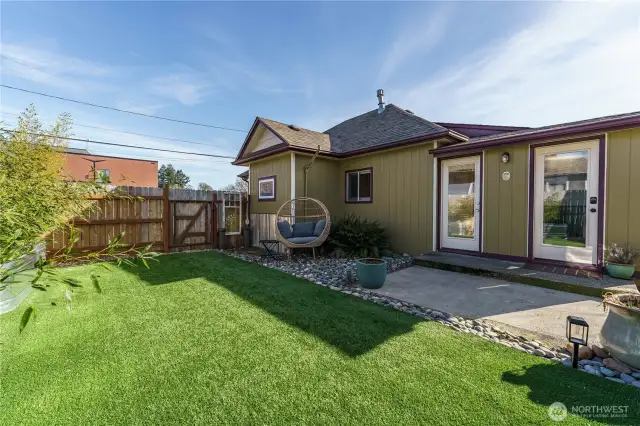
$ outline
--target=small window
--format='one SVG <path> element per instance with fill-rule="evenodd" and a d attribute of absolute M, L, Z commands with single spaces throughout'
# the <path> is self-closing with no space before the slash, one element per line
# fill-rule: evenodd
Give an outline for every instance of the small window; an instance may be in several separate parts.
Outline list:
<path fill-rule="evenodd" d="M 258 201 L 276 201 L 276 176 L 271 176 L 269 177 L 258 178 Z"/>
<path fill-rule="evenodd" d="M 98 183 L 110 183 L 110 170 L 108 169 L 97 169 L 96 172 L 96 179 Z"/>
<path fill-rule="evenodd" d="M 372 202 L 372 180 L 373 170 L 370 168 L 359 170 L 346 172 L 346 202 L 355 203 L 363 203 Z"/>
<path fill-rule="evenodd" d="M 236 235 L 241 233 L 242 221 L 242 200 L 241 193 L 237 192 L 225 192 L 224 195 L 224 211 L 223 209 L 226 234 L 229 235 Z"/>

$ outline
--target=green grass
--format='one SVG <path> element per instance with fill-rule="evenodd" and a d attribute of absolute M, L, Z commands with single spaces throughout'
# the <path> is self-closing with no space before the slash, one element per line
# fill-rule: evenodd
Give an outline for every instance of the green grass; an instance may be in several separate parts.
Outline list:
<path fill-rule="evenodd" d="M 568 240 L 566 237 L 566 231 L 564 227 L 560 225 L 554 225 L 549 231 L 547 235 L 543 240 L 544 244 L 559 246 L 574 247 L 584 247 L 586 246 L 585 242 Z"/>
<path fill-rule="evenodd" d="M 47 306 L 49 293 L 34 293 L 28 302 L 44 305 L 22 335 L 17 332 L 22 309 L 0 317 L 2 374 L 1 391 L 3 406 L 0 424 L 240 424 L 273 423 L 489 425 L 552 424 L 547 415 L 548 406 L 556 400 L 571 405 L 629 405 L 628 418 L 604 420 L 616 424 L 638 424 L 640 390 L 568 369 L 552 363 L 415 317 L 332 291 L 286 274 L 210 252 L 163 256 L 151 271 L 136 269 L 107 271 L 96 265 L 67 268 L 64 274 L 83 280 L 84 288 L 75 292 L 72 312 L 68 312 L 57 293 L 58 307 Z M 92 291 L 89 273 L 101 274 L 103 294 Z M 570 415 L 563 424 L 598 424 L 590 419 Z"/>
<path fill-rule="evenodd" d="M 568 240 L 562 237 L 556 236 L 549 236 L 551 237 L 544 238 L 543 241 L 544 244 L 559 246 L 576 247 L 586 247 L 584 242 Z"/>

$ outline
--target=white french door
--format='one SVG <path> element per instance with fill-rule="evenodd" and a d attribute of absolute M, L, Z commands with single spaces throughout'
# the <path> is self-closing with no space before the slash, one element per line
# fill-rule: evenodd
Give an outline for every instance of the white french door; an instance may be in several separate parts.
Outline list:
<path fill-rule="evenodd" d="M 481 210 L 480 197 L 481 180 L 480 175 L 480 156 L 476 156 L 447 160 L 443 160 L 441 164 L 441 238 L 441 247 L 455 249 L 471 251 L 480 251 L 480 227 L 479 214 Z"/>
<path fill-rule="evenodd" d="M 600 214 L 598 200 L 599 170 L 599 141 L 589 141 L 535 148 L 534 152 L 535 158 L 534 189 L 533 258 L 556 260 L 571 263 L 576 263 L 597 265 L 598 230 Z"/>

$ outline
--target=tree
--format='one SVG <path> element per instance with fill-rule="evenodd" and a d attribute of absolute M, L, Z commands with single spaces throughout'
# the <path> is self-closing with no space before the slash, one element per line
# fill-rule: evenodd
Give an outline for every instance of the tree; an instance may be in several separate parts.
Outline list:
<path fill-rule="evenodd" d="M 213 191 L 213 187 L 210 185 L 204 182 L 200 182 L 196 188 L 200 190 Z"/>
<path fill-rule="evenodd" d="M 235 191 L 243 193 L 248 193 L 248 183 L 242 179 L 238 177 L 237 177 L 235 182 L 226 186 L 221 189 L 224 191 Z"/>
<path fill-rule="evenodd" d="M 190 181 L 190 178 L 180 169 L 176 170 L 171 163 L 167 165 L 162 165 L 158 172 L 158 181 L 159 187 L 163 187 L 167 185 L 171 188 L 185 188 Z"/>
<path fill-rule="evenodd" d="M 28 285 L 40 291 L 47 291 L 52 282 L 68 286 L 65 294 L 68 301 L 72 290 L 82 286 L 78 280 L 59 278 L 54 266 L 58 263 L 72 260 L 71 251 L 74 245 L 79 239 L 79 231 L 67 223 L 74 218 L 86 218 L 89 213 L 97 209 L 97 204 L 86 196 L 92 194 L 107 197 L 114 195 L 108 187 L 94 179 L 86 182 L 74 182 L 64 175 L 66 138 L 70 135 L 72 121 L 70 115 L 62 114 L 52 128 L 45 129 L 37 117 L 35 108 L 32 104 L 19 117 L 17 127 L 13 130 L 1 130 L 0 135 L 0 291 L 13 292 L 13 288 Z M 156 254 L 148 252 L 150 245 L 140 250 L 131 247 L 115 252 L 123 247 L 119 242 L 124 233 L 114 238 L 104 250 L 83 255 L 79 260 L 87 260 L 105 257 L 134 265 L 127 257 L 134 256 L 146 265 L 146 261 Z M 40 252 L 45 244 L 47 236 L 53 232 L 63 230 L 69 234 L 69 244 L 47 258 L 35 260 L 34 252 Z M 31 306 L 24 311 L 20 324 L 21 332 L 36 310 Z M 101 292 L 97 276 L 91 275 L 92 285 Z"/>

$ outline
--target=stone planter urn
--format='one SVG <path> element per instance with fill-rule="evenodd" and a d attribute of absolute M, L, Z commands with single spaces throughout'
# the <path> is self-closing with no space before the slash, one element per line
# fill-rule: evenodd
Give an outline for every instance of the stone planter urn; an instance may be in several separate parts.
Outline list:
<path fill-rule="evenodd" d="M 611 295 L 605 298 L 603 302 L 608 311 L 607 317 L 600 331 L 600 340 L 604 348 L 610 353 L 612 357 L 621 361 L 636 369 L 640 369 L 640 295 L 628 294 L 622 295 Z"/>
<path fill-rule="evenodd" d="M 628 264 L 606 263 L 607 273 L 611 276 L 615 278 L 624 279 L 628 280 L 632 278 L 635 272 L 636 266 L 635 264 Z"/>
<path fill-rule="evenodd" d="M 374 289 L 381 288 L 386 280 L 387 270 L 387 262 L 381 259 L 373 258 L 356 259 L 356 265 L 357 277 L 360 282 L 360 284 L 363 288 Z"/>

